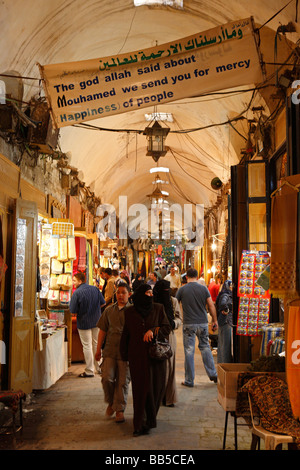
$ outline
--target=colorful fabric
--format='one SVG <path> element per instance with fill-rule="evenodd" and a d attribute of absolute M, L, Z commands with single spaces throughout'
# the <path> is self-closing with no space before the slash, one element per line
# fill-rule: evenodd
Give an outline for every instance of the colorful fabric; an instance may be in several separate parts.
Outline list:
<path fill-rule="evenodd" d="M 268 349 L 268 345 L 271 340 L 273 341 L 278 337 L 283 338 L 285 330 L 284 329 L 284 324 L 278 323 L 274 323 L 262 327 L 262 339 L 260 353 L 261 356 L 267 355 Z"/>
<path fill-rule="evenodd" d="M 293 412 L 295 418 L 300 418 L 300 306 L 290 306 L 288 312 L 288 324 L 286 352 L 286 359 L 287 361 L 286 366 L 287 380 L 289 392 L 289 395 Z"/>
<path fill-rule="evenodd" d="M 286 383 L 274 375 L 264 374 L 251 379 L 242 387 L 241 391 L 250 393 L 252 401 L 259 411 L 260 423 L 262 427 L 268 431 L 276 433 L 288 435 L 293 437 L 299 448 L 300 448 L 300 422 L 294 418 L 289 397 L 288 387 Z"/>
<path fill-rule="evenodd" d="M 17 390 L 19 391 L 0 391 L 0 402 L 12 409 L 13 413 L 17 412 L 20 399 L 26 399 L 26 394 L 21 390 Z"/>

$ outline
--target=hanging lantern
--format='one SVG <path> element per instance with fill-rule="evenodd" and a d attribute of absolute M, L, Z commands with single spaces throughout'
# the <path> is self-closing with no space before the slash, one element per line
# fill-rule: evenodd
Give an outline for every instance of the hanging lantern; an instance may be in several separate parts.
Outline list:
<path fill-rule="evenodd" d="M 152 156 L 152 157 L 156 163 L 159 158 L 167 153 L 168 149 L 165 145 L 165 139 L 168 134 L 170 129 L 167 127 L 163 128 L 156 120 L 152 127 L 148 127 L 145 129 L 143 134 L 147 136 L 148 141 L 147 152 L 146 156 Z"/>

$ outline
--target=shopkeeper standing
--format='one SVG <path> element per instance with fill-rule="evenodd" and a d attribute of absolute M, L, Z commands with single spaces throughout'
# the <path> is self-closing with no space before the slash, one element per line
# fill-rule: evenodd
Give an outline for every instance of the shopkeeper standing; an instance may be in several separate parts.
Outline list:
<path fill-rule="evenodd" d="M 98 370 L 98 365 L 94 358 L 97 348 L 98 334 L 99 330 L 97 324 L 101 315 L 101 308 L 105 303 L 104 297 L 97 287 L 86 284 L 85 274 L 80 272 L 73 275 L 73 283 L 75 289 L 76 289 L 72 296 L 70 304 L 70 312 L 77 315 L 77 327 L 79 335 L 83 348 L 83 352 L 86 365 L 85 371 L 78 376 L 80 377 L 93 377 Z"/>

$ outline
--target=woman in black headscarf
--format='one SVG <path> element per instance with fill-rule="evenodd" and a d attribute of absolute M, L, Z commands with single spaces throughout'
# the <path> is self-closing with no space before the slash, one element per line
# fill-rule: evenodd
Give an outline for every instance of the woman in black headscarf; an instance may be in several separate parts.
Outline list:
<path fill-rule="evenodd" d="M 140 285 L 144 284 L 144 282 L 143 278 L 141 274 L 137 274 L 132 284 L 132 288 L 134 292 Z"/>
<path fill-rule="evenodd" d="M 121 339 L 120 348 L 122 359 L 129 362 L 132 385 L 134 415 L 133 419 L 134 429 L 134 436 L 137 436 L 148 433 L 150 428 L 156 427 L 156 416 L 164 394 L 165 388 L 166 361 L 155 361 L 148 356 L 148 347 L 153 338 L 155 329 L 159 327 L 159 335 L 164 338 L 167 338 L 171 330 L 170 325 L 165 313 L 163 305 L 154 303 L 152 290 L 149 285 L 144 284 L 137 289 L 132 296 L 133 305 L 127 308 L 125 312 L 125 321 Z"/>
<path fill-rule="evenodd" d="M 179 304 L 176 298 L 171 296 L 170 282 L 164 279 L 156 282 L 156 283 L 153 289 L 153 296 L 154 302 L 161 303 L 164 307 L 168 319 L 171 327 L 171 331 L 169 337 L 169 341 L 173 354 L 166 362 L 166 386 L 165 395 L 163 400 L 163 404 L 172 408 L 177 401 L 177 392 L 175 372 L 176 352 L 177 342 L 174 330 L 178 329 L 182 322 L 182 317 Z"/>
<path fill-rule="evenodd" d="M 218 363 L 228 363 L 232 362 L 231 343 L 232 345 L 232 283 L 230 280 L 226 280 L 224 283 L 222 288 L 217 297 L 216 302 L 216 306 L 218 326 L 218 340 L 217 359 Z"/>

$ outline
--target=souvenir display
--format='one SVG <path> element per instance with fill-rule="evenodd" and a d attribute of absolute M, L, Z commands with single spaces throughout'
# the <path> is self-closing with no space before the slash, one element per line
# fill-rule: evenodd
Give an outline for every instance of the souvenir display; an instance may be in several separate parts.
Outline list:
<path fill-rule="evenodd" d="M 49 290 L 50 278 L 50 271 L 51 249 L 52 228 L 51 224 L 44 224 L 41 229 L 40 246 L 39 254 L 40 262 L 40 272 L 41 284 L 40 299 L 46 299 L 48 295 Z"/>
<path fill-rule="evenodd" d="M 269 320 L 270 298 L 269 291 L 264 289 L 266 283 L 258 282 L 266 271 L 270 263 L 270 253 L 261 251 L 257 252 L 249 251 L 243 251 L 241 259 L 238 286 L 239 308 L 237 326 L 237 335 L 254 336 L 261 335 L 263 327 L 268 324 Z"/>
<path fill-rule="evenodd" d="M 47 299 L 49 308 L 68 308 L 71 296 L 72 282 L 72 267 L 74 256 L 74 252 L 76 257 L 74 230 L 73 224 L 60 222 L 55 222 L 52 224 L 41 224 L 40 235 L 40 247 L 39 251 L 40 265 L 40 275 L 42 288 L 40 292 L 40 299 Z"/>
<path fill-rule="evenodd" d="M 18 317 L 23 315 L 23 305 L 24 283 L 25 257 L 26 237 L 27 231 L 26 220 L 18 218 L 17 221 L 17 229 L 16 252 L 16 263 L 15 286 L 15 302 L 14 315 Z"/>

